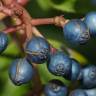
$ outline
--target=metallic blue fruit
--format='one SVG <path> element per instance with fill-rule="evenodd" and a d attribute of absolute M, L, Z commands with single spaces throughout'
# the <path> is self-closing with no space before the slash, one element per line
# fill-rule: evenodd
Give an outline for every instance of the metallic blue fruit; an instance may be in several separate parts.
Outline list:
<path fill-rule="evenodd" d="M 62 52 L 58 51 L 53 54 L 51 54 L 50 59 L 47 66 L 49 71 L 53 74 L 58 76 L 62 76 L 67 79 L 71 79 L 71 67 L 72 69 L 71 59 L 65 54 Z"/>
<path fill-rule="evenodd" d="M 81 68 L 79 62 L 73 59 L 72 60 L 72 74 L 71 72 L 72 76 L 71 74 L 71 80 L 74 81 L 78 80 L 80 77 Z"/>
<path fill-rule="evenodd" d="M 77 89 L 71 92 L 69 96 L 96 96 L 96 88 L 92 89 Z"/>
<path fill-rule="evenodd" d="M 45 86 L 44 90 L 45 96 L 67 96 L 68 90 L 67 88 L 61 81 L 57 80 L 53 80 L 51 81 Z"/>
<path fill-rule="evenodd" d="M 90 38 L 89 31 L 85 23 L 82 21 L 78 19 L 73 19 L 75 20 L 72 20 L 65 24 L 65 25 L 63 29 L 64 33 L 64 37 L 66 41 L 68 41 L 72 44 L 76 44 L 77 45 L 81 44 L 85 44 L 89 39 Z"/>
<path fill-rule="evenodd" d="M 96 96 L 96 88 L 92 89 L 90 89 L 84 90 L 88 96 Z"/>
<path fill-rule="evenodd" d="M 82 70 L 82 77 L 81 81 L 82 85 L 86 88 L 92 88 L 96 87 L 96 66 L 92 65 L 91 65 L 87 67 Z"/>
<path fill-rule="evenodd" d="M 8 44 L 8 39 L 7 35 L 3 32 L 0 32 L 0 53 L 5 50 Z"/>
<path fill-rule="evenodd" d="M 89 28 L 90 34 L 92 36 L 96 36 L 96 12 L 92 12 L 88 13 L 85 17 L 84 21 L 88 28 Z"/>
<path fill-rule="evenodd" d="M 48 61 L 50 50 L 50 45 L 49 44 L 44 38 L 40 37 L 33 37 L 32 39 L 26 42 L 25 51 L 27 54 L 27 58 L 30 62 L 39 64 L 44 63 L 47 59 Z"/>
<path fill-rule="evenodd" d="M 16 59 L 11 65 L 9 69 L 9 76 L 11 80 L 14 84 L 19 86 L 20 85 L 24 84 L 30 81 L 31 80 L 32 80 L 33 75 L 34 77 L 35 71 L 32 66 L 33 65 L 29 64 L 29 63 L 25 58 L 23 59 Z"/>
<path fill-rule="evenodd" d="M 87 95 L 85 91 L 82 89 L 77 89 L 73 91 L 72 91 L 69 96 L 90 96 L 88 95 Z"/>

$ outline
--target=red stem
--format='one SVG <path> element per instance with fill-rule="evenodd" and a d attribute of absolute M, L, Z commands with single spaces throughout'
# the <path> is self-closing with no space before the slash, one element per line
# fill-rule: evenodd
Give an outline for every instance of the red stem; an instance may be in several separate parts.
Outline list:
<path fill-rule="evenodd" d="M 55 16 L 57 17 L 49 18 L 44 18 L 36 19 L 32 19 L 31 22 L 32 26 L 45 25 L 49 24 L 53 24 L 57 26 L 62 27 L 69 21 L 62 16 Z"/>
<path fill-rule="evenodd" d="M 24 29 L 24 27 L 22 26 L 16 26 L 14 27 L 6 28 L 6 29 L 2 31 L 7 34 L 9 33 L 12 33 L 18 31 L 22 29 Z"/>
<path fill-rule="evenodd" d="M 9 33 L 12 33 L 16 31 L 17 31 L 15 27 L 10 27 L 12 28 L 8 28 L 2 31 L 7 34 Z"/>
<path fill-rule="evenodd" d="M 36 27 L 36 25 L 49 24 L 54 24 L 60 26 L 61 26 L 65 23 L 65 19 L 63 17 L 59 16 L 58 16 L 54 18 L 39 19 L 35 19 L 37 20 L 31 18 L 31 17 L 27 11 L 28 10 L 26 10 L 21 6 L 17 4 L 16 3 L 15 7 L 11 8 L 10 6 L 11 10 L 13 16 L 14 15 L 18 17 L 19 19 L 20 17 L 20 19 L 24 25 L 24 27 L 21 26 L 21 25 L 13 27 L 8 28 L 5 30 L 3 31 L 6 33 L 10 33 L 18 31 L 21 29 L 25 28 L 25 30 L 23 30 L 27 33 L 25 34 L 23 34 L 25 35 L 20 37 L 19 41 L 20 45 L 23 45 L 25 41 L 26 38 L 25 38 L 24 39 L 23 41 L 21 37 L 23 37 L 25 36 L 26 37 L 27 34 L 27 38 L 29 38 L 33 35 L 38 36 L 40 36 L 44 38 L 42 34 L 36 29 L 37 28 L 33 26 L 35 25 Z M 33 92 L 34 93 L 39 93 L 38 95 L 31 95 L 34 96 L 40 96 L 39 90 L 40 91 L 42 88 L 42 83 L 40 79 L 37 67 L 37 66 L 38 65 L 34 66 L 37 71 L 37 73 L 34 81 L 35 85 Z M 56 50 L 52 48 L 51 47 L 51 51 L 54 53 Z M 7 13 L 6 10 L 5 13 Z M 23 12 L 23 14 L 20 13 Z M 8 14 L 10 15 L 9 12 Z"/>
<path fill-rule="evenodd" d="M 49 24 L 56 24 L 55 20 L 56 16 L 55 18 L 51 18 L 37 19 L 32 19 L 31 22 L 32 26 L 35 26 Z M 8 28 L 5 30 L 3 31 L 6 33 L 11 33 L 19 30 L 23 28 L 22 27 L 21 25 L 18 25 L 18 28 L 17 26 L 15 27 Z M 35 27 L 31 28 L 35 31 L 33 33 L 37 35 L 40 34 L 38 35 L 42 36 L 41 33 L 40 33 L 35 30 L 38 30 L 33 28 Z M 62 26 L 61 27 L 65 25 L 63 24 L 67 24 L 65 23 L 69 21 L 65 20 L 65 22 L 64 22 L 60 25 L 58 26 Z M 59 15 L 58 18 L 61 18 Z M 61 23 L 58 21 L 56 21 L 60 23 L 59 24 Z"/>
<path fill-rule="evenodd" d="M 31 22 L 33 26 L 42 25 L 50 24 L 54 24 L 54 18 L 45 18 L 43 19 L 32 19 L 32 21 Z"/>

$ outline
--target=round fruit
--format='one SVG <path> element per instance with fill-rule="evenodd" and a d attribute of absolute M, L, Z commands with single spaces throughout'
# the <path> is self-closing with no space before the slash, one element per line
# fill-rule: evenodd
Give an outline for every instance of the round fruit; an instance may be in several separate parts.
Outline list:
<path fill-rule="evenodd" d="M 34 77 L 35 71 L 32 66 L 33 65 L 29 64 L 29 63 L 25 58 L 23 59 L 16 59 L 11 65 L 9 71 L 9 76 L 11 80 L 15 85 L 19 85 L 24 84 L 31 80 L 32 80 L 33 75 Z"/>
<path fill-rule="evenodd" d="M 72 73 L 71 80 L 74 81 L 79 79 L 80 77 L 81 68 L 79 62 L 73 59 L 72 60 Z"/>
<path fill-rule="evenodd" d="M 83 69 L 82 72 L 82 77 L 81 81 L 82 85 L 86 88 L 91 88 L 96 87 L 96 66 L 92 65 L 90 66 L 89 66 Z"/>
<path fill-rule="evenodd" d="M 68 41 L 72 44 L 77 44 L 77 45 L 81 44 L 85 44 L 89 39 L 90 38 L 89 31 L 85 23 L 82 21 L 78 19 L 73 19 L 75 20 L 72 20 L 65 24 L 63 29 L 64 33 L 64 37 L 66 41 Z"/>
<path fill-rule="evenodd" d="M 50 55 L 50 60 L 49 58 L 48 65 L 47 66 L 49 71 L 53 74 L 58 76 L 62 76 L 68 79 L 71 79 L 70 75 L 71 77 L 71 67 L 72 69 L 71 59 L 65 54 L 62 52 L 59 51 L 55 52 L 55 53 Z"/>
<path fill-rule="evenodd" d="M 45 96 L 67 96 L 68 91 L 67 88 L 61 81 L 57 80 L 53 80 L 51 81 L 45 86 L 44 90 Z"/>
<path fill-rule="evenodd" d="M 92 12 L 88 13 L 85 17 L 84 21 L 88 28 L 89 28 L 90 34 L 92 36 L 96 36 L 96 12 Z"/>
<path fill-rule="evenodd" d="M 40 37 L 33 37 L 33 38 L 26 42 L 25 49 L 26 55 L 27 53 L 27 58 L 30 62 L 39 64 L 43 63 L 48 60 L 50 51 L 50 45 L 49 44 L 44 38 Z"/>
<path fill-rule="evenodd" d="M 72 91 L 69 96 L 88 96 L 85 91 L 81 89 L 77 89 L 77 90 Z"/>
<path fill-rule="evenodd" d="M 8 44 L 8 39 L 7 35 L 3 32 L 0 32 L 0 53 L 3 52 L 6 48 Z"/>
<path fill-rule="evenodd" d="M 89 89 L 85 90 L 86 94 L 88 94 L 88 96 L 96 96 L 96 88 L 92 88 L 94 89 Z"/>

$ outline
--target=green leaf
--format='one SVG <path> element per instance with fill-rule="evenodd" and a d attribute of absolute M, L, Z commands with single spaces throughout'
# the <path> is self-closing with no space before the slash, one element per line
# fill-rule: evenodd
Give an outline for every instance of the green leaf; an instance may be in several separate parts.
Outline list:
<path fill-rule="evenodd" d="M 1 31 L 6 27 L 2 21 L 0 21 L 0 31 Z"/>
<path fill-rule="evenodd" d="M 86 58 L 81 54 L 75 50 L 70 48 L 67 48 L 67 50 L 69 53 L 71 58 L 72 58 L 76 59 L 79 63 L 83 65 L 88 64 L 88 62 L 87 58 Z"/>
<path fill-rule="evenodd" d="M 49 82 L 50 80 L 55 79 L 61 80 L 62 82 L 68 86 L 69 84 L 70 86 L 70 81 L 67 80 L 62 77 L 53 75 L 49 72 L 47 68 L 47 64 L 45 62 L 44 64 L 38 65 L 38 69 L 42 83 L 45 84 Z"/>
<path fill-rule="evenodd" d="M 5 85 L 4 88 L 3 92 L 1 94 L 0 92 L 0 96 L 23 96 L 26 92 L 27 94 L 28 88 L 28 83 L 27 85 L 19 86 L 15 86 L 9 79 L 8 74 L 6 74 L 8 72 L 6 72 L 5 71 L 5 75 L 1 78 L 3 79 L 7 80 L 6 81 L 4 85 Z M 4 73 L 3 73 L 3 74 L 4 74 Z"/>
<path fill-rule="evenodd" d="M 93 5 L 91 0 L 60 0 L 62 1 L 58 0 L 60 1 L 56 0 L 46 0 L 46 2 L 43 0 L 37 0 L 38 3 L 44 11 L 46 9 L 47 10 L 54 9 L 59 10 L 65 12 L 77 13 L 75 14 L 80 13 L 84 13 L 90 11 L 96 10 L 96 9 L 95 5 Z"/>
<path fill-rule="evenodd" d="M 45 26 L 37 28 L 41 31 L 39 32 L 43 32 L 42 33 L 52 46 L 53 46 L 58 49 L 60 49 L 60 47 L 63 43 L 64 44 L 63 31 L 57 27 L 51 26 Z"/>
<path fill-rule="evenodd" d="M 30 0 L 30 2 L 27 7 L 28 10 L 31 15 L 36 18 L 37 17 L 47 17 L 59 15 L 60 15 L 62 10 L 63 14 L 65 12 L 78 14 L 79 13 L 81 14 L 86 12 L 95 10 L 94 6 L 90 3 L 91 0 L 57 0 Z M 24 95 L 29 89 L 32 85 L 30 83 L 30 87 L 26 85 L 17 87 L 13 85 L 11 81 L 9 80 L 8 73 L 8 68 L 14 58 L 10 58 L 13 56 L 13 57 L 18 56 L 16 57 L 20 56 L 21 53 L 20 50 L 17 45 L 13 42 L 11 43 L 9 43 L 8 47 L 0 57 L 0 87 L 1 85 L 0 92 L 0 96 L 24 96 Z M 40 26 L 42 27 L 38 27 L 38 28 L 42 33 L 48 40 L 53 46 L 59 49 L 61 49 L 61 46 L 64 45 L 65 45 L 65 43 L 62 30 L 57 27 L 51 26 Z M 71 82 L 64 79 L 64 78 L 57 76 L 52 75 L 48 70 L 47 68 L 47 64 L 46 63 L 44 64 L 38 65 L 38 68 L 41 79 L 44 85 L 45 84 L 50 80 L 53 79 L 58 79 L 64 82 L 64 84 L 68 85 L 69 86 Z M 92 62 L 94 60 L 95 63 L 95 55 L 96 45 L 94 42 L 93 44 L 91 43 L 93 45 L 87 45 L 86 44 L 87 48 L 82 47 L 80 50 L 81 51 L 83 50 L 82 54 L 84 51 L 89 58 L 90 60 L 90 57 Z M 80 63 L 85 64 L 87 61 L 85 57 L 86 56 L 81 55 L 79 52 L 72 49 L 70 49 L 70 51 L 71 57 L 72 57 L 79 61 Z M 6 26 L 2 23 L 0 23 L 0 30 Z M 55 11 L 51 9 L 55 9 L 56 11 L 57 12 L 52 12 Z M 67 15 L 67 16 L 72 18 L 72 17 Z M 79 46 L 78 50 L 80 48 Z M 12 41 L 11 39 L 10 42 Z M 87 49 L 88 47 L 88 51 Z M 94 51 L 93 49 L 94 47 Z M 91 56 L 90 54 L 91 52 Z M 91 49 L 93 50 L 90 50 Z M 65 53 L 65 50 L 64 51 Z"/>
<path fill-rule="evenodd" d="M 51 5 L 50 7 L 50 0 L 37 0 L 38 3 L 42 9 L 46 10 L 50 9 Z"/>
<path fill-rule="evenodd" d="M 21 52 L 19 48 L 14 41 L 11 41 L 8 45 L 7 49 L 2 53 L 5 54 L 5 53 L 8 54 L 16 56 L 20 55 Z"/>
<path fill-rule="evenodd" d="M 20 57 L 21 55 L 20 56 L 21 52 L 20 49 L 18 47 L 15 42 L 11 42 L 13 41 L 9 42 L 8 46 L 5 50 L 0 56 L 0 70 L 2 70 L 6 68 L 11 64 L 12 60 L 13 60 Z"/>

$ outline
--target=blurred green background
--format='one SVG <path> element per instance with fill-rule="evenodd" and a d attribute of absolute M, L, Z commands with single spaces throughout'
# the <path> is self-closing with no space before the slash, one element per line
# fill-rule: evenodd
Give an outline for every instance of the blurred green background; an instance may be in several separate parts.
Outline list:
<path fill-rule="evenodd" d="M 40 18 L 53 17 L 59 15 L 64 15 L 65 18 L 70 19 L 77 18 L 81 18 L 85 16 L 85 14 L 91 11 L 95 11 L 96 9 L 96 0 L 29 0 L 31 1 L 27 4 L 26 8 L 29 12 L 32 17 L 36 18 Z M 80 46 L 73 46 L 69 44 L 67 43 L 69 42 L 64 41 L 62 29 L 59 28 L 53 25 L 48 25 L 44 26 L 39 26 L 38 28 L 41 32 L 49 41 L 55 47 L 59 49 L 63 48 L 64 52 L 68 51 L 72 57 L 78 60 L 82 65 L 91 64 L 95 64 L 96 58 L 96 39 L 94 38 L 90 40 L 87 44 Z M 21 86 L 14 86 L 11 82 L 8 77 L 8 70 L 9 66 L 13 60 L 19 57 L 21 57 L 21 53 L 19 48 L 15 42 L 14 44 L 14 40 L 13 42 L 9 35 L 10 41 L 9 39 L 9 44 L 7 48 L 0 56 L 0 96 L 29 96 L 26 94 L 32 90 L 33 81 L 28 84 Z M 47 69 L 46 64 L 41 64 L 43 65 L 38 65 L 39 74 L 41 78 L 42 83 L 45 84 L 50 80 L 53 78 L 57 78 L 61 80 L 67 85 L 71 84 L 70 83 L 70 82 L 60 77 L 54 76 L 50 73 L 49 73 Z M 3 22 L 1 20 L 0 25 L 0 30 L 2 30 L 5 26 Z"/>

